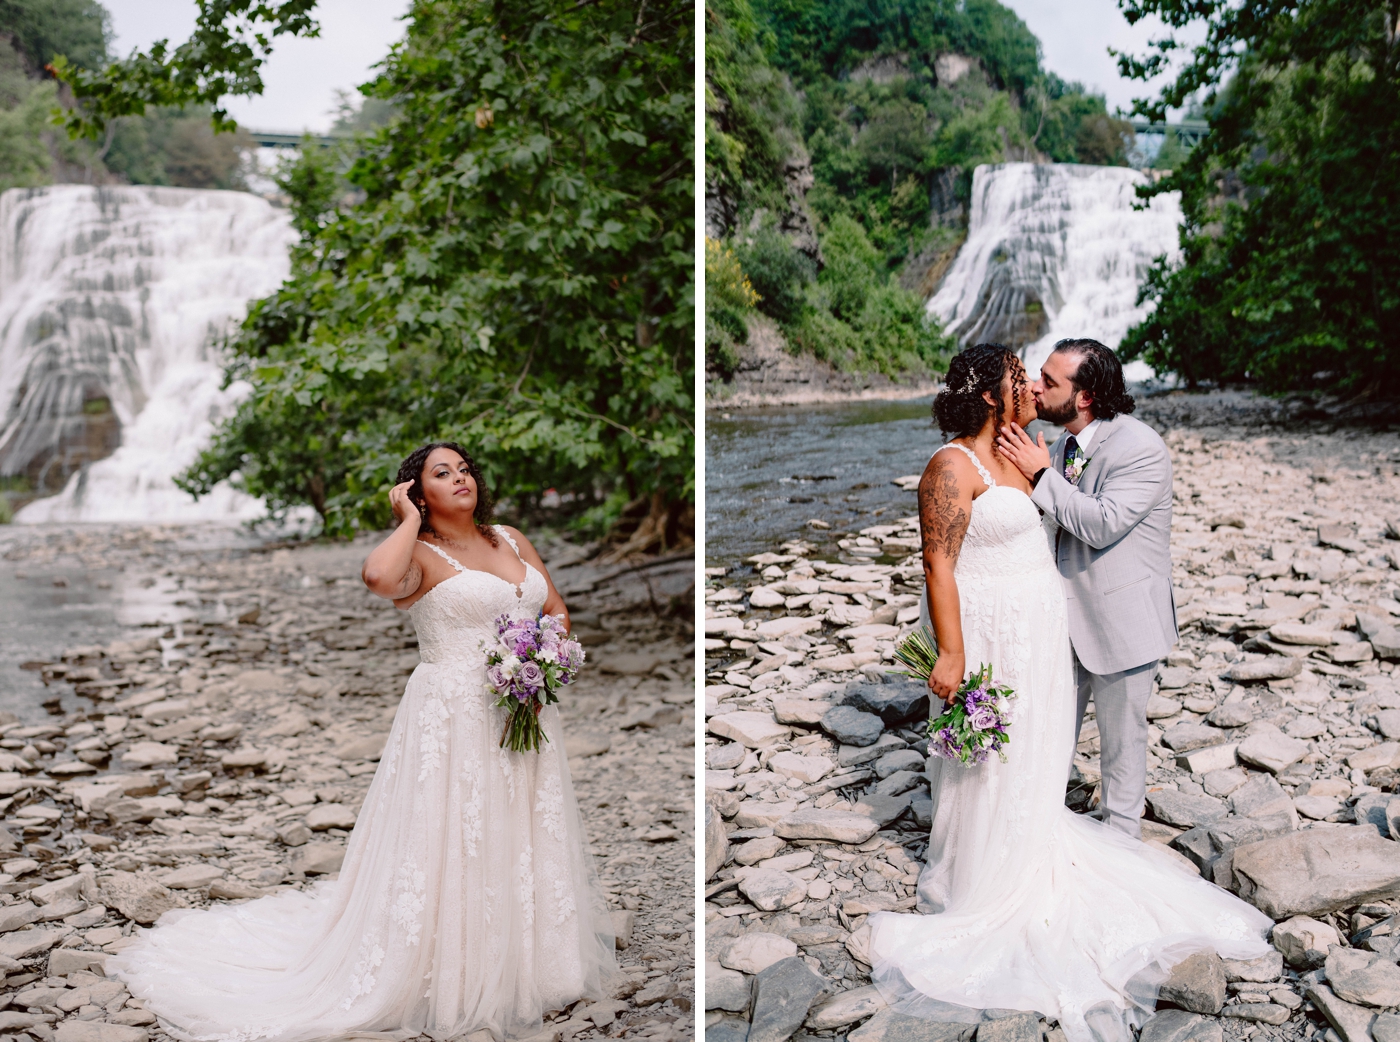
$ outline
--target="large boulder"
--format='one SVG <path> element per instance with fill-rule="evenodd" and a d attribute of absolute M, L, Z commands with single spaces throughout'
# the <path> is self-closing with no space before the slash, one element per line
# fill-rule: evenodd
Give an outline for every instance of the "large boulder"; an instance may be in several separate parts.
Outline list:
<path fill-rule="evenodd" d="M 861 711 L 879 716 L 887 727 L 894 727 L 914 720 L 927 721 L 930 712 L 929 691 L 926 683 L 909 678 L 883 673 L 879 682 L 863 682 L 848 684 L 842 703 Z"/>
<path fill-rule="evenodd" d="M 1400 894 L 1400 845 L 1381 838 L 1372 826 L 1306 830 L 1241 846 L 1233 851 L 1232 870 L 1234 887 L 1238 893 L 1276 921 L 1299 915 L 1317 915 Z"/>
<path fill-rule="evenodd" d="M 1346 1001 L 1373 1007 L 1400 1007 L 1400 967 L 1387 958 L 1378 954 L 1334 946 L 1325 960 L 1326 979 L 1336 995 Z"/>

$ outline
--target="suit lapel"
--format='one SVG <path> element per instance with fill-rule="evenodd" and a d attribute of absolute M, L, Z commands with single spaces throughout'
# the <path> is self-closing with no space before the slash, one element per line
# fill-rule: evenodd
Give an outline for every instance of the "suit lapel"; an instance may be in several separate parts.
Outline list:
<path fill-rule="evenodd" d="M 1097 484 L 1106 464 L 1107 457 L 1106 451 L 1113 436 L 1119 429 L 1118 416 L 1101 422 L 1101 429 L 1093 441 L 1089 454 L 1089 461 L 1082 474 L 1079 486 L 1087 492 L 1097 490 Z"/>

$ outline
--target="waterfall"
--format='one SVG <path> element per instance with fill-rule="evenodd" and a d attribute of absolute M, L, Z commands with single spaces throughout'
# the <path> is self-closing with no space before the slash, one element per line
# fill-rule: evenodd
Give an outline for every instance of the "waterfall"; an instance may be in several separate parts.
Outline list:
<path fill-rule="evenodd" d="M 215 426 L 248 390 L 246 386 L 223 387 L 218 340 L 243 317 L 249 300 L 272 293 L 289 273 L 288 247 L 296 239 L 286 214 L 248 193 L 156 187 L 97 187 L 65 185 L 5 191 L 0 197 L 0 479 L 21 480 L 42 496 L 19 512 L 19 521 L 242 520 L 261 515 L 261 503 L 224 485 L 197 502 L 171 482 L 207 444 Z"/>
<path fill-rule="evenodd" d="M 968 237 L 927 308 L 963 346 L 979 342 L 1002 342 L 1019 350 L 1034 375 L 1055 341 L 1067 337 L 1092 337 L 1115 349 L 1128 329 L 1146 316 L 1150 307 L 1135 304 L 1137 292 L 1151 264 L 1160 255 L 1178 255 L 1179 195 L 1157 195 L 1144 210 L 1135 210 L 1135 189 L 1146 177 L 1130 168 L 1053 164 L 1009 163 L 976 167 L 972 183 Z M 1127 366 L 1128 379 L 1145 379 L 1152 372 L 1143 362 Z"/>

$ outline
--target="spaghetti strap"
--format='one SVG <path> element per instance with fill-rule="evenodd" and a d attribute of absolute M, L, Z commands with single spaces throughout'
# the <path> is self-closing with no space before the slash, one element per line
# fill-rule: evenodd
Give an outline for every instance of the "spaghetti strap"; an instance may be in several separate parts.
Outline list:
<path fill-rule="evenodd" d="M 467 570 L 463 565 L 436 545 L 420 539 L 417 542 L 427 547 L 448 562 L 458 572 L 463 572 Z"/>
<path fill-rule="evenodd" d="M 989 488 L 996 486 L 996 482 L 973 451 L 962 445 L 954 442 L 949 442 L 935 451 L 935 455 L 940 451 L 947 448 L 954 448 L 966 454 L 973 463 L 982 479 Z"/>
<path fill-rule="evenodd" d="M 523 563 L 517 543 L 509 533 L 499 525 L 493 525 L 492 528 L 509 543 L 516 554 L 518 559 L 521 559 Z"/>

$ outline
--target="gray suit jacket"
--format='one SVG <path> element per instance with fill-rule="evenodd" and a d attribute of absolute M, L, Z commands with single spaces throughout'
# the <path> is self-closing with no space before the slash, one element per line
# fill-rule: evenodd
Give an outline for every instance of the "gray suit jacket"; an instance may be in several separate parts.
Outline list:
<path fill-rule="evenodd" d="M 1057 563 L 1067 593 L 1070 635 L 1075 654 L 1090 673 L 1104 675 L 1143 666 L 1164 656 L 1179 639 L 1171 583 L 1170 529 L 1172 510 L 1172 473 L 1169 452 L 1158 433 L 1127 414 L 1103 422 L 1089 450 L 1089 458 L 1077 487 L 1063 477 L 1065 435 L 1052 447 L 1052 465 L 1032 492 L 1032 501 L 1059 525 Z"/>

